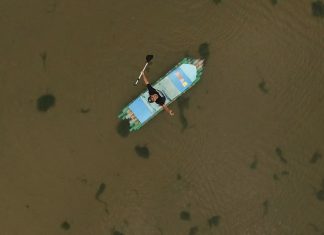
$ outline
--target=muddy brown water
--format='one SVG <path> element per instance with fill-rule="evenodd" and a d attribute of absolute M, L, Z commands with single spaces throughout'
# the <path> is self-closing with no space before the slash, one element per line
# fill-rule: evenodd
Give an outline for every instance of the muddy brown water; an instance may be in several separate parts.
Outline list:
<path fill-rule="evenodd" d="M 324 158 L 324 31 L 323 5 L 308 0 L 294 1 L 290 0 L 188 1 L 126 1 L 108 0 L 85 1 L 37 0 L 31 1 L 1 0 L 0 5 L 0 95 L 0 233 L 5 235 L 54 234 L 98 235 L 117 234 L 129 235 L 232 234 L 324 234 Z M 127 134 L 117 118 L 121 109 L 145 88 L 142 84 L 133 86 L 148 53 L 155 55 L 148 72 L 149 80 L 155 81 L 186 55 L 208 57 L 202 80 L 179 101 L 171 105 L 176 115 L 172 117 L 162 113 L 136 133 Z M 191 217 L 183 219 L 184 212 Z"/>

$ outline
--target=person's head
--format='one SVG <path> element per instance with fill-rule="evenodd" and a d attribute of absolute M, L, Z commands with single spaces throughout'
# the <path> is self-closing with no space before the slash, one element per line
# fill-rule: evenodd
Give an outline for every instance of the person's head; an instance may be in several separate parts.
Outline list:
<path fill-rule="evenodd" d="M 148 102 L 151 103 L 155 102 L 158 98 L 158 95 L 156 94 L 152 94 L 154 95 L 150 95 L 148 98 Z"/>

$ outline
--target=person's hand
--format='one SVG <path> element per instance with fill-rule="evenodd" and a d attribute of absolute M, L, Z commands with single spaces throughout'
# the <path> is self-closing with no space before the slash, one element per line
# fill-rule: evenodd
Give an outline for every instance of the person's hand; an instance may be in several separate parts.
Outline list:
<path fill-rule="evenodd" d="M 170 116 L 174 116 L 174 114 L 172 110 L 169 111 Z"/>

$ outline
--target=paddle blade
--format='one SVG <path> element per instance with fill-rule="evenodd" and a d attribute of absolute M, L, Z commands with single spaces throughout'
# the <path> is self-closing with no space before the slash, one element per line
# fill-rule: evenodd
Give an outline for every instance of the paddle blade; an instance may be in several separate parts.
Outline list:
<path fill-rule="evenodd" d="M 148 63 L 153 59 L 153 55 L 147 55 L 146 58 L 147 63 Z"/>

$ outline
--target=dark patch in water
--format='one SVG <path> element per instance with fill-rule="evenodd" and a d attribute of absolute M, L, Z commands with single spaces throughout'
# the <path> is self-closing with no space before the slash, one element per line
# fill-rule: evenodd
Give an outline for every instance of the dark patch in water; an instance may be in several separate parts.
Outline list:
<path fill-rule="evenodd" d="M 319 191 L 316 193 L 316 195 L 317 199 L 321 201 L 324 201 L 324 189 Z"/>
<path fill-rule="evenodd" d="M 41 53 L 40 52 L 40 56 L 42 61 L 43 69 L 46 70 L 46 66 L 47 56 L 47 52 L 45 51 Z"/>
<path fill-rule="evenodd" d="M 129 131 L 129 121 L 127 120 L 124 120 L 120 121 L 117 127 L 117 131 L 120 136 L 124 137 L 124 138 L 128 136 L 130 132 Z"/>
<path fill-rule="evenodd" d="M 141 146 L 137 145 L 135 146 L 135 150 L 137 154 L 137 155 L 145 159 L 148 159 L 150 155 L 149 149 L 145 146 Z"/>
<path fill-rule="evenodd" d="M 104 204 L 105 208 L 105 212 L 108 214 L 109 213 L 108 208 L 108 207 L 107 203 L 100 198 L 101 195 L 105 192 L 106 188 L 106 187 L 105 183 L 101 183 L 97 191 L 95 196 L 96 200 L 103 204 Z"/>
<path fill-rule="evenodd" d="M 212 217 L 208 219 L 208 224 L 211 228 L 213 226 L 218 226 L 220 222 L 220 218 L 222 217 L 219 216 L 212 216 Z"/>
<path fill-rule="evenodd" d="M 324 17 L 324 3 L 320 0 L 315 0 L 317 1 L 313 1 L 312 4 L 312 12 L 313 16 L 320 17 Z"/>
<path fill-rule="evenodd" d="M 263 209 L 263 216 L 267 215 L 269 210 L 269 202 L 270 201 L 266 200 L 262 203 Z"/>
<path fill-rule="evenodd" d="M 181 219 L 184 220 L 189 221 L 191 218 L 191 216 L 189 212 L 187 211 L 181 211 L 180 216 Z"/>
<path fill-rule="evenodd" d="M 28 210 L 30 207 L 28 204 L 24 206 L 27 208 Z"/>
<path fill-rule="evenodd" d="M 272 5 L 276 5 L 278 2 L 278 0 L 270 0 L 272 4 Z"/>
<path fill-rule="evenodd" d="M 103 194 L 106 188 L 106 185 L 103 183 L 101 183 L 96 193 L 95 198 L 98 200 L 101 195 L 102 194 Z"/>
<path fill-rule="evenodd" d="M 278 175 L 277 174 L 273 174 L 273 178 L 275 181 L 279 181 L 280 179 Z"/>
<path fill-rule="evenodd" d="M 80 111 L 81 113 L 85 113 L 84 114 L 89 112 L 90 110 L 90 108 L 81 108 Z"/>
<path fill-rule="evenodd" d="M 54 106 L 56 100 L 54 96 L 50 94 L 45 94 L 47 95 L 42 95 L 42 96 L 38 98 L 37 103 L 37 109 L 42 112 L 44 112 L 48 111 L 48 109 Z"/>
<path fill-rule="evenodd" d="M 65 230 L 69 230 L 71 226 L 70 225 L 67 221 L 65 221 L 61 224 L 61 228 Z"/>
<path fill-rule="evenodd" d="M 258 86 L 261 91 L 266 94 L 270 91 L 269 90 L 265 81 L 261 81 Z"/>
<path fill-rule="evenodd" d="M 198 226 L 194 226 L 190 228 L 189 233 L 188 235 L 196 235 L 197 234 L 199 229 L 198 230 Z"/>
<path fill-rule="evenodd" d="M 310 158 L 310 163 L 314 164 L 318 162 L 317 161 L 321 159 L 322 158 L 322 154 L 318 152 L 315 152 L 312 156 L 311 160 Z"/>
<path fill-rule="evenodd" d="M 48 5 L 47 13 L 52 13 L 56 11 L 57 6 L 57 2 L 54 0 L 52 0 L 52 3 Z"/>
<path fill-rule="evenodd" d="M 116 230 L 115 229 L 112 233 L 112 235 L 124 235 L 124 234 Z"/>
<path fill-rule="evenodd" d="M 182 125 L 182 131 L 183 131 L 188 128 L 188 123 L 187 119 L 184 114 L 184 110 L 189 108 L 189 97 L 185 97 L 181 96 L 183 97 L 178 98 L 177 102 L 179 109 L 179 115 L 180 121 Z"/>
<path fill-rule="evenodd" d="M 288 176 L 289 175 L 289 171 L 281 171 L 281 175 L 284 176 Z"/>
<path fill-rule="evenodd" d="M 258 161 L 256 158 L 250 165 L 250 169 L 255 170 L 257 167 Z"/>
<path fill-rule="evenodd" d="M 177 180 L 181 180 L 182 178 L 183 177 L 179 174 L 177 174 Z"/>
<path fill-rule="evenodd" d="M 88 180 L 85 178 L 81 178 L 80 181 L 81 183 L 86 184 L 88 183 Z"/>
<path fill-rule="evenodd" d="M 316 224 L 309 223 L 308 225 L 312 227 L 315 232 L 321 234 L 319 235 L 324 235 L 324 232 L 319 229 L 318 226 L 314 225 Z"/>
<path fill-rule="evenodd" d="M 222 0 L 213 0 L 213 1 L 216 5 L 222 2 Z"/>
<path fill-rule="evenodd" d="M 277 147 L 275 150 L 276 155 L 278 156 L 281 162 L 287 164 L 287 160 L 283 157 L 283 152 L 281 148 Z"/>
<path fill-rule="evenodd" d="M 200 44 L 198 51 L 199 51 L 200 57 L 204 59 L 205 60 L 204 63 L 205 65 L 210 55 L 209 46 L 209 44 L 205 42 L 205 43 Z"/>

